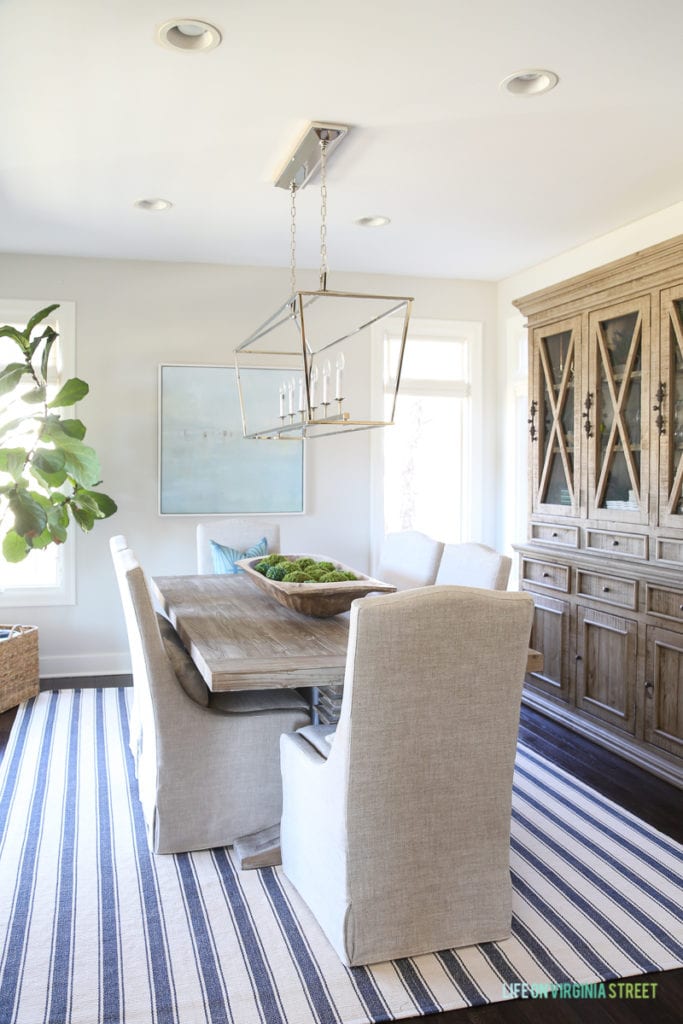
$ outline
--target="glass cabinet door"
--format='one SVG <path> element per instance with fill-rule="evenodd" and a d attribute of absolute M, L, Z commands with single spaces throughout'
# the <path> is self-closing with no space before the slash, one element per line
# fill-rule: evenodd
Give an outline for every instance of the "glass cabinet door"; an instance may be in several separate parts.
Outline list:
<path fill-rule="evenodd" d="M 535 329 L 533 338 L 532 399 L 529 418 L 530 456 L 534 510 L 556 514 L 577 515 L 579 510 L 578 395 L 576 384 L 580 351 L 580 318 L 555 324 L 551 327 Z"/>
<path fill-rule="evenodd" d="M 660 371 L 655 398 L 655 443 L 659 435 L 660 455 L 659 504 L 659 524 L 683 528 L 683 285 L 662 293 Z"/>
<path fill-rule="evenodd" d="M 589 318 L 589 387 L 584 399 L 586 435 L 589 441 L 589 472 L 588 491 L 589 513 L 590 517 L 637 523 L 648 523 L 649 481 L 648 438 L 650 403 L 648 370 L 649 366 L 649 298 L 594 313 Z"/>

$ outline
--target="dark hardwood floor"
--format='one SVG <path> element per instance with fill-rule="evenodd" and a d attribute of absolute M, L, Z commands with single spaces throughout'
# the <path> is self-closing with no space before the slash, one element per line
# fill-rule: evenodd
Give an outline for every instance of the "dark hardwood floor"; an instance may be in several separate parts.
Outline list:
<path fill-rule="evenodd" d="M 519 737 L 534 750 L 664 833 L 683 843 L 683 792 L 660 780 L 530 709 L 524 708 Z M 566 1000 L 516 1000 L 437 1014 L 427 1018 L 434 1024 L 572 1024 L 679 1024 L 683 1019 L 683 968 L 674 971 L 639 976 L 633 981 L 657 983 L 656 998 L 648 1000 L 626 998 L 605 1000 L 570 999 Z M 0 759 L 4 751 L 15 714 L 13 710 L 0 715 Z"/>

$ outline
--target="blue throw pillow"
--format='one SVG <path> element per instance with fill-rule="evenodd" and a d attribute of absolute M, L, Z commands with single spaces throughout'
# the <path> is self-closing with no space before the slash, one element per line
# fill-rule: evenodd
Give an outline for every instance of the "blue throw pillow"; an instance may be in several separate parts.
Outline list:
<path fill-rule="evenodd" d="M 210 540 L 214 574 L 235 574 L 242 573 L 243 569 L 236 565 L 237 561 L 247 558 L 264 557 L 268 551 L 267 540 L 264 536 L 255 544 L 243 551 L 220 544 L 214 540 Z"/>

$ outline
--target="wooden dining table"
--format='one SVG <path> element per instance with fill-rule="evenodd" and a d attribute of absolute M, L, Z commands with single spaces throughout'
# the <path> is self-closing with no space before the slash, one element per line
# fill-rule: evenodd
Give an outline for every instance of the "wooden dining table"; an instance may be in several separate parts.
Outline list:
<path fill-rule="evenodd" d="M 325 618 L 313 618 L 284 607 L 255 587 L 244 574 L 231 575 L 155 576 L 151 582 L 159 604 L 174 626 L 207 685 L 213 691 L 240 690 L 285 687 L 335 686 L 343 684 L 349 631 L 349 612 Z M 543 663 L 542 654 L 530 648 L 527 661 L 527 672 L 541 671 Z"/>

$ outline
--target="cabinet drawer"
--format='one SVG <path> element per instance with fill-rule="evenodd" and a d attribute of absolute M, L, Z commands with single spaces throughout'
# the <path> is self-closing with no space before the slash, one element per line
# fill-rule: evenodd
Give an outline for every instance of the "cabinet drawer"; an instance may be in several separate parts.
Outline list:
<path fill-rule="evenodd" d="M 663 618 L 683 623 L 683 591 L 676 590 L 653 586 L 648 584 L 646 595 L 646 608 L 648 612 Z"/>
<path fill-rule="evenodd" d="M 683 540 L 674 538 L 660 537 L 656 539 L 656 560 L 683 565 Z"/>
<path fill-rule="evenodd" d="M 563 592 L 569 592 L 569 570 L 568 566 L 563 566 L 532 559 L 522 559 L 522 577 L 524 581 Z"/>
<path fill-rule="evenodd" d="M 631 610 L 637 610 L 637 585 L 636 581 L 590 572 L 577 570 L 577 593 L 582 596 L 589 597 L 602 602 Z"/>
<path fill-rule="evenodd" d="M 586 529 L 586 549 L 595 552 L 603 552 L 624 557 L 629 557 L 641 559 L 648 559 L 648 539 L 645 535 L 625 533 L 618 531 L 607 531 L 591 529 Z"/>
<path fill-rule="evenodd" d="M 544 523 L 532 523 L 531 530 L 532 539 L 545 544 L 576 548 L 578 547 L 578 527 L 570 527 Z"/>

